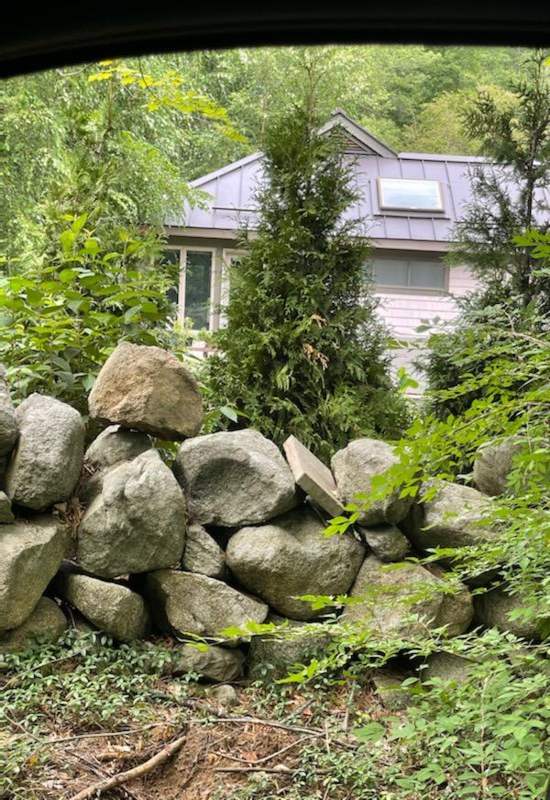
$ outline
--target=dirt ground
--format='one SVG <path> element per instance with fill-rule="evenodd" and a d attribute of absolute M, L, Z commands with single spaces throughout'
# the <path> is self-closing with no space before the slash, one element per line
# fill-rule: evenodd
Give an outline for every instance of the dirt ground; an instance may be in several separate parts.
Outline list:
<path fill-rule="evenodd" d="M 84 790 L 106 778 L 142 765 L 179 737 L 184 736 L 184 742 L 179 752 L 162 765 L 133 780 L 125 781 L 121 787 L 101 793 L 103 799 L 126 798 L 130 800 L 227 800 L 252 781 L 269 775 L 273 783 L 270 796 L 284 794 L 301 762 L 303 748 L 315 743 L 327 748 L 353 748 L 358 744 L 350 732 L 354 720 L 350 712 L 349 687 L 332 691 L 329 698 L 321 691 L 318 697 L 305 698 L 298 689 L 285 700 L 284 708 L 279 707 L 276 715 L 271 708 L 259 709 L 250 692 L 237 689 L 238 703 L 230 708 L 217 705 L 210 697 L 204 696 L 188 701 L 186 711 L 163 704 L 158 706 L 158 720 L 142 727 L 131 727 L 129 733 L 115 732 L 74 733 L 70 730 L 55 730 L 49 738 L 59 740 L 52 744 L 47 759 L 39 770 L 31 791 L 42 800 L 71 800 Z M 367 688 L 353 695 L 353 707 L 358 710 L 369 708 L 370 715 L 376 714 L 377 701 Z"/>

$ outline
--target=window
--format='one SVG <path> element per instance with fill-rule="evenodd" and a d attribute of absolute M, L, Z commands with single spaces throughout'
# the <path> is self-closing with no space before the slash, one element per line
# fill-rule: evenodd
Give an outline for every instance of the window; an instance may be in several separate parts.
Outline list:
<path fill-rule="evenodd" d="M 163 258 L 164 265 L 170 265 L 170 274 L 174 276 L 179 275 L 181 269 L 180 265 L 181 261 L 181 252 L 179 248 L 171 248 L 164 251 Z M 178 289 L 177 284 L 168 290 L 167 294 L 168 300 L 176 305 L 178 304 Z"/>
<path fill-rule="evenodd" d="M 214 250 L 206 248 L 170 248 L 165 251 L 164 256 L 165 263 L 172 265 L 179 265 L 179 286 L 168 291 L 168 298 L 178 303 L 178 315 L 181 320 L 189 320 L 193 330 L 211 329 L 211 312 Z"/>
<path fill-rule="evenodd" d="M 376 286 L 380 287 L 445 291 L 447 280 L 447 271 L 445 265 L 438 261 L 432 260 L 374 258 L 367 266 Z"/>
<path fill-rule="evenodd" d="M 432 180 L 417 180 L 386 178 L 378 178 L 379 205 L 381 209 L 407 210 L 418 211 L 444 211 L 440 185 L 438 181 Z"/>

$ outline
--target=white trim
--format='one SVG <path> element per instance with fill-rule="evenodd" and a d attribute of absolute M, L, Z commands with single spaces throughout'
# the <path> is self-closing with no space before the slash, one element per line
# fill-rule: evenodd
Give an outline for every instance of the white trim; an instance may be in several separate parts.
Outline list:
<path fill-rule="evenodd" d="M 239 160 L 230 163 L 214 171 L 189 182 L 189 185 L 194 188 L 202 186 L 203 184 L 215 179 L 244 166 L 257 160 L 261 160 L 264 156 L 263 152 L 258 151 Z"/>

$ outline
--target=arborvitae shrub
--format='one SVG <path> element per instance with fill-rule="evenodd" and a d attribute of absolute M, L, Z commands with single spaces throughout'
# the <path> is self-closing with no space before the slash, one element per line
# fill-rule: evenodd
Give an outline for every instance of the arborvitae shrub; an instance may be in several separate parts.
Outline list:
<path fill-rule="evenodd" d="M 241 244 L 248 251 L 232 272 L 230 298 L 227 310 L 227 326 L 213 337 L 217 352 L 208 360 L 206 381 L 215 404 L 232 406 L 238 413 L 238 424 L 254 426 L 280 444 L 291 432 L 324 457 L 356 437 L 369 434 L 392 437 L 400 433 L 407 416 L 405 402 L 391 383 L 386 346 L 387 333 L 376 315 L 376 304 L 364 273 L 369 247 L 356 222 L 345 217 L 357 197 L 350 163 L 337 138 L 319 134 L 317 122 L 300 108 L 274 122 L 267 133 L 263 163 L 265 177 L 257 192 L 259 215 L 255 233 L 243 231 Z"/>

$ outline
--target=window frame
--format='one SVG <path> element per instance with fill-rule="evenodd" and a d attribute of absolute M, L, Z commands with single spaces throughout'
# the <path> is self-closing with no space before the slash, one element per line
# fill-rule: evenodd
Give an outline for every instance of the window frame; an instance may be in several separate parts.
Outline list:
<path fill-rule="evenodd" d="M 241 257 L 246 255 L 248 251 L 241 248 L 222 248 L 222 253 L 220 277 L 220 291 L 219 314 L 218 318 L 219 322 L 219 328 L 226 326 L 227 322 L 226 316 L 223 312 L 223 308 L 227 305 L 229 301 L 230 281 L 229 277 L 230 261 L 232 257 Z"/>
<path fill-rule="evenodd" d="M 441 258 L 420 258 L 406 254 L 399 254 L 391 255 L 384 253 L 383 255 L 373 254 L 369 260 L 374 265 L 373 261 L 391 261 L 403 261 L 407 263 L 407 281 L 410 277 L 411 263 L 415 261 L 421 261 L 438 265 L 443 271 L 443 287 L 421 287 L 409 285 L 401 285 L 377 283 L 373 273 L 373 290 L 375 294 L 380 293 L 417 294 L 428 294 L 438 296 L 450 295 L 450 273 L 449 266 L 443 262 Z"/>
<path fill-rule="evenodd" d="M 213 302 L 215 286 L 216 268 L 216 247 L 211 247 L 180 245 L 173 245 L 167 244 L 164 249 L 179 251 L 180 256 L 179 263 L 178 299 L 177 308 L 177 318 L 179 323 L 183 325 L 185 320 L 185 300 L 186 278 L 187 256 L 188 252 L 210 252 L 212 257 L 211 264 L 210 297 L 208 314 L 209 332 L 213 331 L 215 318 Z M 193 329 L 193 331 L 199 331 L 200 329 Z"/>
<path fill-rule="evenodd" d="M 386 176 L 377 176 L 377 192 L 378 206 L 381 211 L 410 212 L 417 214 L 432 214 L 445 215 L 445 207 L 441 181 L 434 179 L 404 178 L 397 178 Z M 383 181 L 403 181 L 424 183 L 428 182 L 436 185 L 439 201 L 439 207 L 433 207 L 427 208 L 415 206 L 404 206 L 383 204 Z"/>

